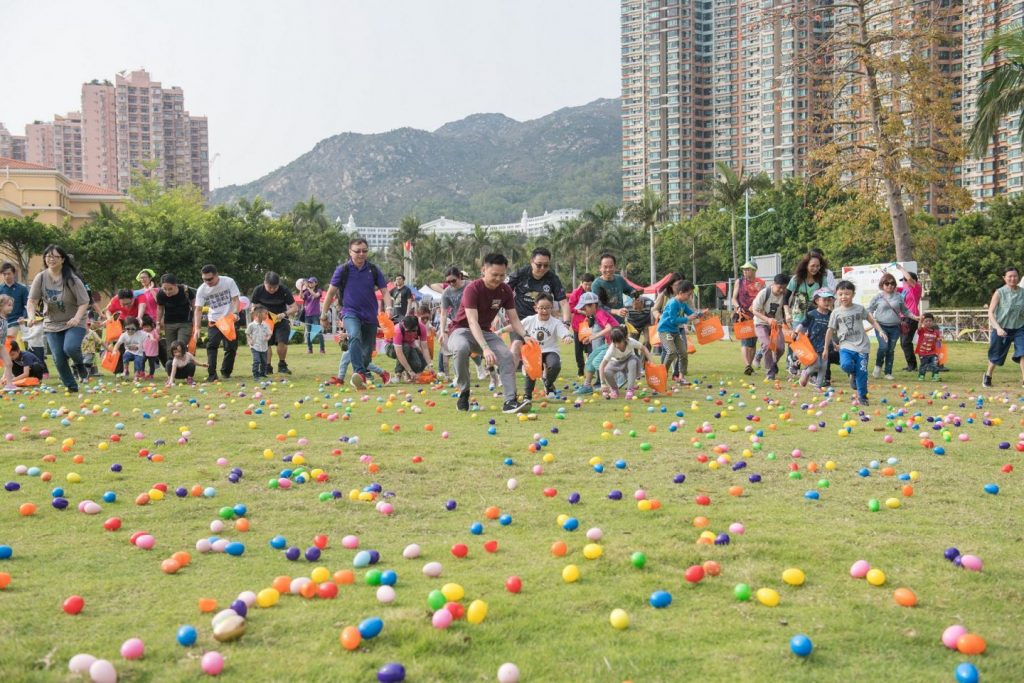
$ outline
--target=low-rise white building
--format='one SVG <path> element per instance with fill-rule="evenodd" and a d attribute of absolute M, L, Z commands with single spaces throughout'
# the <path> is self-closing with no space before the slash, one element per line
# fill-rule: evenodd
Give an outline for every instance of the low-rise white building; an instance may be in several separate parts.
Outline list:
<path fill-rule="evenodd" d="M 582 211 L 575 209 L 559 209 L 552 211 L 546 211 L 541 215 L 530 217 L 525 209 L 519 222 L 481 226 L 489 231 L 498 232 L 520 233 L 529 238 L 542 235 L 557 227 L 561 222 L 578 217 Z M 351 213 L 343 227 L 348 234 L 358 234 L 366 239 L 370 250 L 377 252 L 385 251 L 399 227 L 361 226 L 356 224 L 354 217 Z M 471 223 L 443 217 L 421 224 L 420 228 L 425 234 L 444 235 L 454 234 L 458 235 L 471 234 L 475 226 Z"/>

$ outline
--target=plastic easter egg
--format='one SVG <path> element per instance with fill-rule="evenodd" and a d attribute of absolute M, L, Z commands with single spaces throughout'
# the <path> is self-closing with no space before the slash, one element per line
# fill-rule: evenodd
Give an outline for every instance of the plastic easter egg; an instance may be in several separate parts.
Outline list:
<path fill-rule="evenodd" d="M 669 606 L 672 601 L 672 597 L 670 593 L 666 591 L 654 591 L 651 595 L 649 599 L 650 604 L 657 609 L 661 609 Z"/>
<path fill-rule="evenodd" d="M 736 600 L 745 602 L 750 600 L 752 596 L 752 589 L 747 583 L 739 583 L 734 588 L 733 593 Z"/>
<path fill-rule="evenodd" d="M 231 642 L 241 637 L 245 633 L 247 626 L 246 618 L 236 613 L 227 616 L 219 620 L 213 625 L 213 637 L 219 642 Z"/>
<path fill-rule="evenodd" d="M 987 647 L 986 641 L 981 637 L 972 633 L 965 633 L 958 638 L 956 644 L 956 648 L 961 654 L 970 655 L 978 655 L 984 653 Z"/>
<path fill-rule="evenodd" d="M 600 558 L 603 553 L 603 547 L 595 542 L 584 545 L 583 552 L 584 557 L 589 560 L 594 560 Z"/>
<path fill-rule="evenodd" d="M 633 552 L 630 557 L 630 561 L 633 566 L 638 569 L 642 569 L 646 564 L 647 558 L 645 554 L 639 551 Z"/>
<path fill-rule="evenodd" d="M 382 585 L 377 590 L 376 595 L 377 601 L 385 604 L 393 602 L 396 597 L 395 589 L 389 585 Z M 336 590 L 336 584 L 331 583 L 323 585 L 328 586 L 335 586 L 335 592 Z"/>
<path fill-rule="evenodd" d="M 197 632 L 195 628 L 189 625 L 183 625 L 177 630 L 176 637 L 177 642 L 181 645 L 187 647 L 194 645 L 197 639 Z"/>
<path fill-rule="evenodd" d="M 854 578 L 864 578 L 871 568 L 869 563 L 864 560 L 857 560 L 851 567 L 850 572 L 850 576 Z"/>
<path fill-rule="evenodd" d="M 404 549 L 402 554 L 405 559 L 415 559 L 419 557 L 421 553 L 421 549 L 419 545 L 414 543 L 409 545 Z"/>
<path fill-rule="evenodd" d="M 266 588 L 258 592 L 256 603 L 260 608 L 268 608 L 277 604 L 280 598 L 280 592 L 273 588 Z"/>
<path fill-rule="evenodd" d="M 630 620 L 628 614 L 625 610 L 618 608 L 612 610 L 609 619 L 610 624 L 616 629 L 621 630 L 628 628 Z"/>
<path fill-rule="evenodd" d="M 806 657 L 810 655 L 813 649 L 813 645 L 810 639 L 805 634 L 799 634 L 792 637 L 790 641 L 790 648 L 793 653 L 800 657 Z"/>
<path fill-rule="evenodd" d="M 961 566 L 966 569 L 973 571 L 981 571 L 983 567 L 982 560 L 976 556 L 970 554 L 966 554 L 959 557 Z"/>
<path fill-rule="evenodd" d="M 91 664 L 88 671 L 90 678 L 93 683 L 116 683 L 118 677 L 116 670 L 112 663 L 106 660 L 98 659 Z"/>
<path fill-rule="evenodd" d="M 572 583 L 578 581 L 580 577 L 580 570 L 576 565 L 570 564 L 563 568 L 561 575 L 563 579 L 566 583 Z"/>
<path fill-rule="evenodd" d="M 763 605 L 770 607 L 774 607 L 778 605 L 780 601 L 780 596 L 776 590 L 768 588 L 761 588 L 756 591 L 756 599 Z"/>
<path fill-rule="evenodd" d="M 439 577 L 442 572 L 442 565 L 438 562 L 429 562 L 424 565 L 423 570 L 423 575 L 433 578 Z"/>
<path fill-rule="evenodd" d="M 223 671 L 224 665 L 224 658 L 219 652 L 211 651 L 204 654 L 201 660 L 201 667 L 204 673 L 214 676 L 218 675 Z"/>
<path fill-rule="evenodd" d="M 874 586 L 881 586 L 885 584 L 886 580 L 886 576 L 882 570 L 872 568 L 868 571 L 865 577 L 868 583 Z"/>
<path fill-rule="evenodd" d="M 908 588 L 902 587 L 895 590 L 893 596 L 895 602 L 899 605 L 905 607 L 914 607 L 917 603 L 917 597 L 915 593 Z"/>
<path fill-rule="evenodd" d="M 406 671 L 403 665 L 396 662 L 389 662 L 380 668 L 377 673 L 377 678 L 380 683 L 399 683 L 405 680 Z"/>
<path fill-rule="evenodd" d="M 979 673 L 976 667 L 971 662 L 963 662 L 956 667 L 955 672 L 955 678 L 958 683 L 979 683 Z"/>
<path fill-rule="evenodd" d="M 369 640 L 377 636 L 382 631 L 383 625 L 383 621 L 377 617 L 371 617 L 363 620 L 358 626 L 359 632 L 363 639 Z"/>
<path fill-rule="evenodd" d="M 520 593 L 522 589 L 522 581 L 520 577 L 516 576 L 511 576 L 506 579 L 505 583 L 506 591 L 513 593 Z"/>
<path fill-rule="evenodd" d="M 83 598 L 73 594 L 64 601 L 62 607 L 65 612 L 70 615 L 76 615 L 80 613 L 84 607 L 85 602 Z"/>
<path fill-rule="evenodd" d="M 805 575 L 803 571 L 797 568 L 788 568 L 782 574 L 782 578 L 785 583 L 791 586 L 800 586 L 804 584 L 805 580 Z"/>
<path fill-rule="evenodd" d="M 517 666 L 512 663 L 504 663 L 499 668 L 497 674 L 498 683 L 519 683 L 520 679 L 520 672 Z"/>
<path fill-rule="evenodd" d="M 486 617 L 488 610 L 488 605 L 485 601 L 477 599 L 471 602 L 466 612 L 466 619 L 471 624 L 479 624 L 483 622 Z"/>
<path fill-rule="evenodd" d="M 441 589 L 441 593 L 447 601 L 459 602 L 465 595 L 465 590 L 460 584 L 454 583 L 447 583 Z"/>
<path fill-rule="evenodd" d="M 705 572 L 702 565 L 692 565 L 686 569 L 684 576 L 685 580 L 690 583 L 698 583 L 704 578 Z"/>
<path fill-rule="evenodd" d="M 348 626 L 342 630 L 339 637 L 339 641 L 343 648 L 350 651 L 355 650 L 360 644 L 362 640 L 362 636 L 357 628 L 353 626 Z"/>
<path fill-rule="evenodd" d="M 68 668 L 71 673 L 82 674 L 88 673 L 89 669 L 94 662 L 97 661 L 95 657 L 89 654 L 81 653 L 73 656 L 69 661 Z"/>
<path fill-rule="evenodd" d="M 442 607 L 436 610 L 433 614 L 431 620 L 432 626 L 437 629 L 442 630 L 448 628 L 454 619 L 450 611 Z"/>

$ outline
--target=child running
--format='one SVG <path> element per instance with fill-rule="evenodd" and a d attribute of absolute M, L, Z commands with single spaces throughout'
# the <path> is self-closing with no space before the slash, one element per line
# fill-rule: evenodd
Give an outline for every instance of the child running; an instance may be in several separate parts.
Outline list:
<path fill-rule="evenodd" d="M 873 327 L 881 340 L 887 341 L 887 335 L 878 323 L 863 306 L 853 303 L 856 286 L 850 281 L 843 280 L 837 284 L 836 298 L 837 304 L 832 313 L 824 343 L 825 348 L 829 348 L 834 338 L 838 341 L 840 350 L 840 367 L 851 377 L 851 387 L 857 391 L 857 399 L 861 406 L 868 406 L 868 363 L 870 348 L 870 342 L 862 324 L 865 320 Z"/>
<path fill-rule="evenodd" d="M 819 390 L 823 388 L 828 373 L 829 365 L 833 360 L 833 351 L 825 346 L 825 340 L 834 301 L 834 293 L 826 288 L 820 288 L 813 293 L 812 302 L 815 308 L 807 312 L 805 316 L 796 329 L 797 333 L 806 333 L 817 355 L 817 361 L 802 370 L 799 380 L 800 386 L 806 386 L 811 376 L 816 375 L 815 385 Z"/>
<path fill-rule="evenodd" d="M 924 381 L 926 372 L 931 371 L 931 381 L 940 381 L 939 373 L 938 352 L 942 346 L 941 333 L 937 325 L 933 313 L 924 313 L 921 317 L 920 326 L 917 332 L 917 341 L 915 352 L 919 357 L 919 367 L 918 381 Z"/>
<path fill-rule="evenodd" d="M 142 319 L 141 327 L 146 336 L 143 342 L 142 348 L 145 358 L 147 373 L 145 379 L 153 379 L 159 360 L 159 349 L 160 339 L 159 335 L 155 330 L 155 326 L 153 321 L 148 315 L 144 315 Z"/>
<path fill-rule="evenodd" d="M 666 351 L 665 365 L 673 375 L 673 380 L 685 386 L 690 383 L 685 379 L 688 372 L 688 354 L 685 330 L 690 321 L 701 316 L 705 311 L 695 312 L 688 304 L 694 289 L 693 284 L 687 280 L 679 280 L 672 284 L 672 298 L 669 299 L 659 320 L 657 330 Z"/>
<path fill-rule="evenodd" d="M 144 378 L 144 370 L 145 356 L 143 350 L 143 344 L 147 336 L 140 328 L 138 319 L 134 317 L 125 318 L 123 331 L 113 347 L 115 351 L 122 350 L 123 376 L 126 380 L 130 377 L 131 369 L 130 364 L 134 366 L 136 380 Z"/>
<path fill-rule="evenodd" d="M 252 355 L 252 370 L 253 378 L 257 380 L 267 377 L 270 368 L 269 359 L 269 342 L 272 332 L 268 323 L 269 313 L 263 305 L 253 305 L 251 313 L 251 320 L 246 329 L 246 339 Z"/>
<path fill-rule="evenodd" d="M 782 274 L 777 274 L 774 279 L 772 285 L 761 290 L 754 299 L 751 309 L 755 319 L 755 331 L 763 349 L 763 361 L 767 380 L 775 380 L 778 369 L 778 361 L 784 349 L 783 335 L 779 331 L 774 348 L 771 342 L 771 328 L 773 324 L 777 326 L 793 321 L 789 307 L 786 303 L 786 295 L 789 278 Z"/>
<path fill-rule="evenodd" d="M 618 321 L 608 312 L 604 309 L 599 307 L 600 298 L 592 292 L 586 292 L 581 295 L 575 309 L 587 317 L 585 321 L 590 327 L 591 331 L 589 339 L 583 341 L 589 341 L 592 345 L 592 350 L 586 362 L 585 367 L 584 383 L 573 392 L 578 395 L 588 395 L 594 393 L 593 382 L 608 348 L 608 332 L 618 327 Z"/>
<path fill-rule="evenodd" d="M 540 344 L 544 371 L 542 376 L 546 394 L 548 399 L 557 399 L 558 395 L 555 383 L 561 371 L 559 341 L 570 343 L 573 339 L 571 330 L 560 320 L 552 316 L 555 301 L 550 293 L 538 293 L 535 298 L 534 309 L 536 314 L 523 318 L 522 324 L 528 335 Z M 526 375 L 525 384 L 525 396 L 532 398 L 537 381 Z M 497 332 L 502 334 L 511 328 L 503 328 Z"/>
<path fill-rule="evenodd" d="M 614 328 L 610 335 L 611 343 L 599 367 L 600 378 L 609 398 L 614 399 L 618 398 L 618 391 L 619 387 L 617 378 L 620 372 L 626 376 L 625 389 L 625 399 L 630 400 L 634 397 L 637 386 L 637 379 L 641 373 L 642 368 L 641 357 L 648 363 L 652 362 L 651 354 L 645 346 L 625 333 L 621 328 Z"/>

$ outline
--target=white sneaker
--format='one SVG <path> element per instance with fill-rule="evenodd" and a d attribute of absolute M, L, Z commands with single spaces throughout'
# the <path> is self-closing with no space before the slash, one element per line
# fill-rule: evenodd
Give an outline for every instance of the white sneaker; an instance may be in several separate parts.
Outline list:
<path fill-rule="evenodd" d="M 884 376 L 886 380 L 894 380 L 894 376 L 891 374 L 887 374 Z"/>
<path fill-rule="evenodd" d="M 872 373 L 873 378 L 879 378 L 881 375 L 881 368 L 877 366 L 875 366 Z"/>
<path fill-rule="evenodd" d="M 486 379 L 488 375 L 486 367 L 481 364 L 476 367 L 477 375 L 479 380 Z"/>

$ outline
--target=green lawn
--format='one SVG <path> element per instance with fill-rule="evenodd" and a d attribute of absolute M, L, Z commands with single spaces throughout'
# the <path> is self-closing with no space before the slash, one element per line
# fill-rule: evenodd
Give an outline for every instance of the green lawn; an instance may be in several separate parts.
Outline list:
<path fill-rule="evenodd" d="M 985 347 L 954 344 L 945 383 L 919 382 L 900 372 L 901 385 L 872 383 L 872 405 L 863 421 L 850 405 L 848 388 L 820 407 L 822 396 L 796 386 L 744 382 L 734 342 L 701 347 L 689 367 L 703 383 L 657 401 L 589 401 L 536 407 L 535 421 L 500 414 L 498 399 L 482 399 L 482 412 L 461 416 L 445 391 L 406 386 L 366 392 L 318 386 L 338 362 L 336 345 L 326 358 L 292 346 L 293 378 L 257 393 L 244 376 L 249 352 L 241 348 L 236 379 L 208 387 L 94 383 L 82 397 L 27 392 L 0 399 L 0 434 L 15 434 L 0 445 L 3 480 L 21 483 L 20 491 L 0 493 L 0 544 L 13 547 L 13 557 L 0 563 L 12 582 L 0 595 L 0 681 L 66 681 L 68 659 L 80 651 L 113 661 L 123 681 L 194 681 L 203 651 L 217 650 L 225 656 L 224 680 L 372 680 L 385 662 L 403 662 L 410 681 L 493 681 L 502 662 L 516 662 L 525 681 L 946 681 L 961 661 L 973 661 L 986 681 L 1022 680 L 1024 573 L 1020 511 L 1022 456 L 997 445 L 1018 442 L 1022 390 L 1016 368 L 1004 368 L 976 406 Z M 232 644 L 213 641 L 210 614 L 199 613 L 198 599 L 211 596 L 226 608 L 241 591 L 265 589 L 277 576 L 308 576 L 314 568 L 351 569 L 356 551 L 341 547 L 347 533 L 381 554 L 377 568 L 397 572 L 396 601 L 381 605 L 361 568 L 333 601 L 285 594 L 273 608 L 251 608 L 246 636 Z M 465 587 L 464 606 L 479 598 L 490 604 L 485 622 L 434 630 L 426 596 L 450 581 Z M 218 536 L 246 543 L 243 556 L 195 552 L 223 506 L 247 505 L 248 533 L 227 529 Z M 273 491 L 267 485 L 298 450 L 330 479 Z M 987 639 L 987 653 L 969 658 L 942 646 L 940 634 L 956 622 Z M 304 551 L 321 532 L 331 539 L 319 562 L 290 561 L 267 544 L 277 534 Z M 383 619 L 383 632 L 351 653 L 339 645 L 340 630 L 373 615 Z M 696 516 L 706 516 L 715 535 L 739 521 L 747 530 L 726 545 L 699 545 Z M 903 482 L 874 470 L 864 479 L 857 470 L 892 457 L 896 474 L 919 472 L 912 498 L 902 497 Z M 737 583 L 777 589 L 782 602 L 774 608 L 732 597 Z M 390 517 L 348 494 L 378 481 L 396 510 Z M 880 588 L 849 576 L 849 567 L 860 558 L 883 570 L 889 581 Z M 983 572 L 964 571 L 942 557 L 949 545 L 983 558 Z M 746 469 L 710 468 L 696 459 L 717 446 Z M 722 574 L 688 585 L 685 568 L 709 560 L 719 562 Z M 192 553 L 192 563 L 173 576 L 162 573 L 161 562 L 180 549 Z M 925 418 L 949 415 L 963 419 L 947 443 Z M 601 528 L 603 556 L 593 561 L 582 557 L 588 528 Z M 789 639 L 800 632 L 812 638 L 815 652 L 804 660 L 789 652 Z M 133 636 L 145 640 L 143 660 L 121 660 L 120 644 Z M 167 498 L 139 507 L 134 500 L 160 481 L 170 487 Z M 185 623 L 197 627 L 199 640 L 191 649 L 176 644 L 175 633 Z M 194 485 L 217 488 L 215 497 L 175 497 L 173 490 Z M 892 600 L 897 586 L 915 590 L 919 606 L 902 608 Z M 640 511 L 632 496 L 639 488 L 661 503 L 660 510 Z M 148 552 L 128 543 L 139 529 L 155 535 L 156 547 Z M 72 593 L 86 598 L 78 616 L 65 615 L 60 604 Z M 804 586 L 787 586 L 780 575 L 792 566 L 807 573 Z M 612 609 L 625 608 L 632 622 L 621 632 L 608 623 Z M 62 486 L 71 505 L 63 512 L 49 505 L 53 487 Z M 647 600 L 656 589 L 672 593 L 671 606 L 655 610 Z M 19 464 L 52 472 L 52 481 L 14 473 Z M 488 505 L 512 516 L 508 527 L 484 517 Z M 582 573 L 578 583 L 564 583 L 561 569 L 572 562 Z M 919 444 L 926 433 L 947 449 L 942 457 Z M 423 557 L 406 561 L 401 552 L 410 542 L 422 545 Z M 565 532 L 557 521 L 562 513 L 579 519 L 579 530 Z M 104 508 L 94 517 L 75 510 L 87 498 Z M 457 560 L 448 551 L 455 542 L 469 545 L 469 557 Z M 549 546 L 560 539 L 569 545 L 567 557 L 552 557 Z M 427 561 L 443 563 L 441 578 L 423 576 Z M 124 522 L 120 532 L 104 531 L 103 521 L 115 515 Z M 522 577 L 521 594 L 504 590 L 509 575 Z M 535 432 L 550 441 L 538 454 L 529 451 Z M 758 450 L 754 449 L 747 428 L 765 431 Z M 635 550 L 648 556 L 643 570 L 630 565 Z M 163 463 L 138 456 L 141 447 L 162 454 Z M 39 505 L 35 516 L 18 515 L 25 501 Z M 895 425 L 915 414 L 921 431 Z M 240 484 L 226 480 L 232 466 L 244 470 Z M 588 461 L 600 456 L 606 469 L 598 474 Z M 319 495 L 334 490 L 343 497 L 321 503 Z M 869 512 L 868 499 L 883 500 L 882 511 Z M 192 431 L 186 446 L 176 443 L 183 429 Z M 487 540 L 499 541 L 497 553 L 484 552 Z M 899 510 L 883 506 L 892 497 L 903 500 Z M 116 492 L 116 503 L 102 503 L 104 491 Z M 707 508 L 694 503 L 700 493 L 712 499 Z M 997 496 L 982 490 L 990 482 L 1001 486 Z M 478 520 L 485 528 L 479 537 L 468 530 Z M 695 434 L 706 421 L 714 433 Z M 788 475 L 795 462 L 803 478 Z"/>

